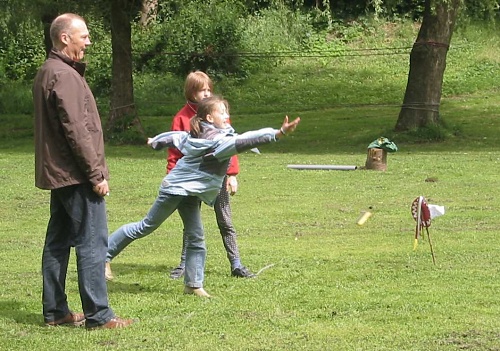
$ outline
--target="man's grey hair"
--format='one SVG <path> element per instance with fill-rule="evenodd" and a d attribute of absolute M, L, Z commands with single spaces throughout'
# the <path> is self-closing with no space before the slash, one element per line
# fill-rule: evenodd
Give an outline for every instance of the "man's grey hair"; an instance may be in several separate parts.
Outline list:
<path fill-rule="evenodd" d="M 57 46 L 60 42 L 60 38 L 61 34 L 65 32 L 71 34 L 73 20 L 80 20 L 85 23 L 85 20 L 81 16 L 71 13 L 66 13 L 61 15 L 60 15 L 54 19 L 51 25 L 50 30 L 50 36 L 53 46 Z"/>

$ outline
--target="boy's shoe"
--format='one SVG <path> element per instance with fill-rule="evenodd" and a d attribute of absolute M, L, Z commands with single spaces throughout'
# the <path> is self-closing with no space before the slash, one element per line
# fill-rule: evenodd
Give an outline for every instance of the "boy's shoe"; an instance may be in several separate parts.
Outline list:
<path fill-rule="evenodd" d="M 257 276 L 254 274 L 245 267 L 243 266 L 240 267 L 238 267 L 232 270 L 231 275 L 231 276 L 235 277 L 246 278 L 252 278 Z"/>
<path fill-rule="evenodd" d="M 51 322 L 47 322 L 45 326 L 76 326 L 74 327 L 82 326 L 85 322 L 85 317 L 83 313 L 75 313 L 71 312 L 64 317 L 64 318 Z"/>
<path fill-rule="evenodd" d="M 177 279 L 181 278 L 184 274 L 184 272 L 185 268 L 181 266 L 178 266 L 171 271 L 170 276 L 171 279 Z"/>
<path fill-rule="evenodd" d="M 105 279 L 108 281 L 110 281 L 114 279 L 114 277 L 110 266 L 110 262 L 106 262 L 105 267 Z"/>
<path fill-rule="evenodd" d="M 195 288 L 187 286 L 185 286 L 184 291 L 185 294 L 191 294 L 195 295 L 199 297 L 205 297 L 210 298 L 211 296 L 202 288 Z"/>

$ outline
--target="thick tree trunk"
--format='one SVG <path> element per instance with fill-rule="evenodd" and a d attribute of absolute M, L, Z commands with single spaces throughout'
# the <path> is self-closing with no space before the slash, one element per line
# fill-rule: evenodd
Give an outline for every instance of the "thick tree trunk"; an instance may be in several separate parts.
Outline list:
<path fill-rule="evenodd" d="M 119 133 L 129 129 L 132 127 L 136 127 L 141 135 L 145 136 L 145 134 L 138 117 L 134 101 L 133 88 L 132 65 L 131 28 L 130 16 L 126 9 L 130 7 L 128 0 L 111 0 L 111 23 L 112 45 L 112 77 L 111 84 L 110 113 L 106 129 L 110 134 Z"/>
<path fill-rule="evenodd" d="M 440 123 L 439 110 L 444 72 L 446 67 L 446 58 L 461 0 L 426 0 L 423 21 L 410 55 L 410 66 L 407 85 L 403 103 L 395 128 L 398 132 Z"/>

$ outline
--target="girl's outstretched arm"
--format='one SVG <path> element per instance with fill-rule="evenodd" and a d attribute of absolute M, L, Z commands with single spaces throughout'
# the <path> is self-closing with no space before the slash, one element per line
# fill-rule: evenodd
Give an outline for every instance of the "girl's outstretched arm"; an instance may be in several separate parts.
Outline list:
<path fill-rule="evenodd" d="M 179 149 L 183 141 L 188 135 L 189 133 L 181 131 L 173 131 L 171 132 L 166 132 L 159 134 L 152 138 L 148 138 L 147 144 L 155 150 L 162 150 L 166 148 L 175 147 Z"/>
<path fill-rule="evenodd" d="M 249 150 L 257 146 L 277 141 L 277 140 L 285 135 L 292 133 L 296 128 L 301 119 L 298 117 L 292 122 L 288 122 L 288 116 L 286 116 L 281 128 L 279 130 L 271 128 L 265 128 L 258 130 L 246 132 L 240 135 L 229 135 L 223 138 L 219 144 L 213 152 L 204 157 L 214 157 L 221 161 L 229 158 L 233 155 Z"/>

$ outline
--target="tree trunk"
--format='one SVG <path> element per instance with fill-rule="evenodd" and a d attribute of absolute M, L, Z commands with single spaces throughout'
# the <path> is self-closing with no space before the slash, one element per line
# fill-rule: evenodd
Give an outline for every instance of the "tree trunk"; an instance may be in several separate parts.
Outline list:
<path fill-rule="evenodd" d="M 139 22 L 141 26 L 146 27 L 149 23 L 151 21 L 155 19 L 156 17 L 157 12 L 158 8 L 158 0 L 142 0 L 141 9 L 141 14 Z"/>
<path fill-rule="evenodd" d="M 111 0 L 111 23 L 112 45 L 112 75 L 111 84 L 110 113 L 106 129 L 111 135 L 118 133 L 124 132 L 132 127 L 136 127 L 141 136 L 145 138 L 145 134 L 137 114 L 133 92 L 131 32 L 131 21 L 127 9 L 130 1 L 124 0 Z"/>
<path fill-rule="evenodd" d="M 426 0 L 423 21 L 410 55 L 410 66 L 407 85 L 403 103 L 395 128 L 396 131 L 406 131 L 412 129 L 440 123 L 439 110 L 444 72 L 446 67 L 446 58 L 461 0 Z"/>
<path fill-rule="evenodd" d="M 42 25 L 43 23 L 44 35 L 44 45 L 46 53 L 46 57 L 48 57 L 53 45 L 52 46 L 52 41 L 50 37 L 50 27 L 52 23 L 53 20 L 57 17 L 57 13 L 43 13 L 41 17 Z"/>

